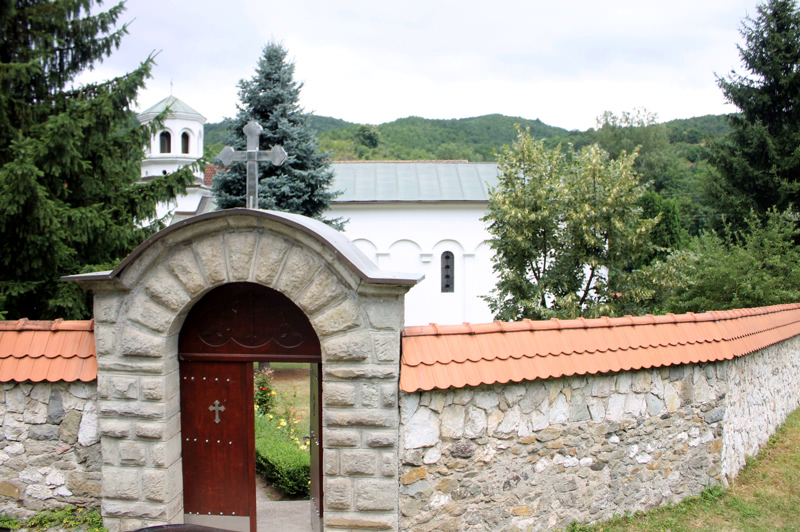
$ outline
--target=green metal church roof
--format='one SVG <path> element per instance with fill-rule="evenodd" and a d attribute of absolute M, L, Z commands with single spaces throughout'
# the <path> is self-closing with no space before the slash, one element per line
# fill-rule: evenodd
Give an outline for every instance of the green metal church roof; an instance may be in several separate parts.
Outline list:
<path fill-rule="evenodd" d="M 201 114 L 182 101 L 173 96 L 170 96 L 162 100 L 140 114 L 145 115 L 152 114 L 156 115 L 162 112 L 169 107 L 170 111 L 177 114 L 178 113 L 202 116 Z"/>
<path fill-rule="evenodd" d="M 356 202 L 488 202 L 488 186 L 497 186 L 497 163 L 472 163 L 459 161 L 359 161 L 357 162 L 334 162 L 332 165 L 335 175 L 331 189 L 343 192 L 333 203 Z"/>

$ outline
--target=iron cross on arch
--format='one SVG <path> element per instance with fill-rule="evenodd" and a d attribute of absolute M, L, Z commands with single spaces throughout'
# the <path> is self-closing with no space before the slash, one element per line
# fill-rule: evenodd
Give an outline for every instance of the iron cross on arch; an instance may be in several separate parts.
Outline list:
<path fill-rule="evenodd" d="M 276 166 L 283 165 L 288 155 L 281 145 L 274 146 L 268 151 L 259 150 L 259 138 L 263 128 L 258 122 L 250 120 L 244 127 L 243 131 L 247 140 L 247 151 L 237 151 L 227 145 L 218 155 L 224 166 L 229 166 L 234 162 L 246 161 L 247 167 L 246 209 L 258 209 L 258 173 L 257 168 L 258 162 L 270 162 Z"/>

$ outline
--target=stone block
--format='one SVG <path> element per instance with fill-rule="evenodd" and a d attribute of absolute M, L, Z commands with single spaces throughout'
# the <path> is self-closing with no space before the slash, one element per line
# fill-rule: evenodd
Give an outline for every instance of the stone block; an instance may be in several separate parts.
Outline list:
<path fill-rule="evenodd" d="M 338 382 L 323 382 L 323 403 L 327 406 L 355 406 L 357 393 L 355 384 Z"/>
<path fill-rule="evenodd" d="M 325 507 L 329 509 L 344 510 L 350 509 L 352 505 L 352 489 L 350 480 L 343 478 L 333 478 L 331 479 L 326 479 L 326 488 L 324 492 L 325 496 Z"/>
<path fill-rule="evenodd" d="M 116 326 L 112 325 L 96 324 L 94 333 L 95 337 L 95 347 L 97 355 L 102 356 L 112 355 L 115 351 L 116 331 Z"/>
<path fill-rule="evenodd" d="M 164 423 L 150 422 L 152 423 L 135 423 L 134 426 L 135 433 L 139 438 L 160 440 L 164 437 L 166 426 Z"/>
<path fill-rule="evenodd" d="M 145 292 L 150 298 L 166 308 L 179 313 L 191 300 L 184 287 L 176 278 L 169 274 L 166 270 L 159 268 L 150 275 L 145 286 Z"/>
<path fill-rule="evenodd" d="M 481 389 L 475 393 L 472 403 L 477 407 L 487 411 L 491 411 L 498 407 L 499 403 L 499 397 L 497 393 L 494 389 Z"/>
<path fill-rule="evenodd" d="M 358 332 L 356 333 L 334 338 L 323 342 L 322 345 L 322 355 L 324 363 L 336 361 L 359 361 L 369 359 L 372 353 L 371 339 L 369 333 L 365 332 Z"/>
<path fill-rule="evenodd" d="M 120 402 L 102 401 L 100 404 L 100 414 L 105 417 L 126 417 L 148 419 L 162 419 L 166 417 L 166 407 L 165 403 Z"/>
<path fill-rule="evenodd" d="M 401 298 L 393 297 L 375 297 L 371 298 L 363 298 L 362 305 L 368 317 L 370 324 L 373 329 L 388 329 L 398 331 L 402 330 L 403 322 L 403 302 Z"/>
<path fill-rule="evenodd" d="M 326 337 L 336 333 L 347 331 L 362 326 L 362 321 L 359 308 L 353 300 L 347 299 L 334 307 L 318 315 L 313 319 L 312 324 L 320 337 Z"/>
<path fill-rule="evenodd" d="M 58 429 L 55 425 L 43 424 L 41 425 L 35 425 L 29 426 L 28 433 L 28 437 L 33 440 L 58 440 Z"/>
<path fill-rule="evenodd" d="M 124 298 L 124 294 L 111 292 L 95 292 L 93 303 L 93 315 L 95 322 L 106 323 L 113 323 L 117 321 L 118 313 Z"/>
<path fill-rule="evenodd" d="M 384 476 L 397 478 L 398 472 L 397 462 L 397 458 L 396 453 L 392 452 L 386 452 L 381 454 L 381 474 Z"/>
<path fill-rule="evenodd" d="M 404 428 L 404 440 L 403 445 L 405 449 L 413 449 L 433 446 L 440 442 L 440 420 L 428 407 L 419 407 Z"/>
<path fill-rule="evenodd" d="M 167 498 L 167 471 L 163 469 L 157 470 L 144 470 L 142 477 L 142 485 L 144 498 L 148 500 L 155 501 L 165 502 Z"/>
<path fill-rule="evenodd" d="M 138 399 L 138 379 L 135 377 L 109 376 L 101 376 L 102 380 L 107 381 L 110 397 L 114 399 Z"/>
<path fill-rule="evenodd" d="M 6 440 L 11 441 L 22 441 L 26 439 L 28 426 L 22 421 L 21 414 L 16 414 L 6 413 L 3 419 L 3 434 Z M 16 419 L 18 415 L 20 419 Z"/>
<path fill-rule="evenodd" d="M 121 354 L 127 356 L 154 357 L 161 357 L 164 353 L 164 337 L 154 333 L 143 331 L 129 325 L 124 328 L 122 335 L 122 339 L 120 347 Z"/>
<path fill-rule="evenodd" d="M 647 407 L 647 412 L 649 416 L 654 416 L 659 415 L 665 406 L 663 401 L 651 393 L 648 393 L 645 398 Z"/>
<path fill-rule="evenodd" d="M 22 499 L 22 495 L 24 492 L 24 485 L 14 482 L 4 481 L 0 481 L 0 496 L 5 497 L 12 499 Z"/>
<path fill-rule="evenodd" d="M 334 449 L 323 449 L 323 463 L 324 475 L 329 476 L 334 476 L 340 474 L 339 465 L 339 451 Z"/>
<path fill-rule="evenodd" d="M 212 286 L 225 282 L 227 279 L 227 267 L 225 253 L 225 246 L 222 234 L 205 237 L 194 245 L 196 255 L 198 264 L 203 272 L 206 280 Z"/>
<path fill-rule="evenodd" d="M 7 412 L 19 413 L 23 413 L 25 409 L 27 398 L 21 386 L 15 386 L 15 387 L 5 392 L 5 404 Z"/>
<path fill-rule="evenodd" d="M 128 421 L 122 421 L 110 419 L 99 419 L 99 425 L 100 435 L 113 438 L 128 438 L 131 433 L 131 423 Z"/>
<path fill-rule="evenodd" d="M 64 417 L 59 427 L 58 436 L 60 440 L 70 444 L 77 443 L 82 413 L 81 411 L 75 410 L 70 410 Z"/>
<path fill-rule="evenodd" d="M 303 310 L 306 315 L 311 315 L 315 314 L 339 299 L 342 299 L 345 295 L 345 289 L 342 283 L 327 267 L 323 267 L 297 300 L 298 306 Z"/>
<path fill-rule="evenodd" d="M 276 284 L 276 289 L 291 299 L 295 300 L 316 275 L 323 264 L 317 256 L 302 248 L 295 246 L 290 249 Z"/>
<path fill-rule="evenodd" d="M 89 402 L 84 407 L 78 432 L 78 443 L 84 447 L 92 445 L 98 442 L 100 438 L 99 434 L 98 419 L 95 403 Z"/>
<path fill-rule="evenodd" d="M 372 451 L 344 450 L 340 454 L 340 468 L 343 475 L 375 475 L 377 470 L 377 462 L 378 456 L 376 452 Z"/>
<path fill-rule="evenodd" d="M 381 397 L 381 406 L 388 408 L 392 408 L 397 406 L 397 398 L 398 388 L 396 384 L 392 383 L 386 383 L 380 385 Z"/>
<path fill-rule="evenodd" d="M 361 385 L 360 394 L 360 403 L 363 408 L 376 408 L 379 406 L 380 398 L 378 387 L 376 384 L 365 383 Z"/>
<path fill-rule="evenodd" d="M 364 433 L 364 442 L 367 446 L 372 448 L 395 447 L 397 442 L 397 437 L 396 432 L 392 430 L 393 431 L 369 431 Z"/>
<path fill-rule="evenodd" d="M 633 373 L 631 387 L 634 392 L 639 393 L 645 393 L 650 391 L 651 387 L 651 381 L 650 374 L 648 370 L 643 370 Z"/>
<path fill-rule="evenodd" d="M 34 384 L 32 388 L 29 395 L 30 399 L 37 401 L 41 403 L 48 404 L 51 396 L 52 384 L 48 382 L 42 382 Z"/>
<path fill-rule="evenodd" d="M 387 511 L 394 510 L 398 504 L 399 490 L 396 481 L 390 480 L 381 480 L 365 479 L 355 481 L 355 505 L 357 510 L 362 511 Z"/>
<path fill-rule="evenodd" d="M 273 286 L 276 278 L 281 269 L 286 254 L 290 247 L 289 243 L 277 236 L 265 233 L 260 236 L 256 255 L 255 276 L 256 281 L 269 286 Z"/>
<path fill-rule="evenodd" d="M 169 267 L 181 283 L 190 296 L 195 296 L 201 293 L 206 287 L 206 283 L 191 248 L 186 247 L 174 253 L 169 263 Z"/>
<path fill-rule="evenodd" d="M 465 418 L 465 407 L 460 405 L 451 405 L 444 408 L 440 417 L 440 433 L 441 437 L 446 438 L 457 439 L 461 438 L 464 432 Z"/>
<path fill-rule="evenodd" d="M 118 451 L 121 465 L 129 465 L 142 466 L 145 462 L 145 448 L 142 443 L 134 441 L 121 441 L 118 447 Z"/>
<path fill-rule="evenodd" d="M 255 253 L 257 241 L 257 234 L 250 232 L 235 232 L 226 234 L 226 240 L 228 256 L 228 263 L 230 270 L 230 276 L 232 280 L 237 281 L 249 280 Z"/>
<path fill-rule="evenodd" d="M 466 410 L 466 415 L 464 425 L 463 437 L 473 439 L 482 437 L 486 435 L 487 425 L 487 417 L 485 411 L 472 405 L 469 405 Z"/>
<path fill-rule="evenodd" d="M 400 337 L 399 333 L 372 333 L 376 357 L 377 361 L 382 362 L 397 362 L 400 358 Z"/>
<path fill-rule="evenodd" d="M 393 427 L 397 425 L 398 421 L 397 412 L 392 410 L 370 410 L 358 409 L 336 410 L 330 409 L 323 412 L 324 424 L 331 427 L 336 426 L 349 427 L 347 426 L 386 427 Z"/>
<path fill-rule="evenodd" d="M 350 531 L 354 531 L 363 530 L 367 531 L 380 530 L 397 530 L 396 516 L 389 514 L 380 515 L 370 514 L 365 515 L 357 513 L 348 514 L 337 512 L 327 512 L 324 518 L 326 530 L 331 529 L 342 529 Z"/>
<path fill-rule="evenodd" d="M 130 320 L 140 324 L 149 329 L 163 333 L 167 331 L 175 317 L 174 313 L 160 306 L 143 294 L 139 294 L 133 298 L 127 306 L 127 318 Z"/>
<path fill-rule="evenodd" d="M 159 401 L 165 399 L 164 386 L 164 381 L 162 378 L 154 377 L 149 378 L 143 377 L 140 382 L 141 393 L 142 399 L 153 401 Z"/>
<path fill-rule="evenodd" d="M 69 385 L 69 393 L 78 398 L 83 399 L 92 400 L 96 399 L 96 383 L 74 382 Z"/>
<path fill-rule="evenodd" d="M 109 518 L 120 517 L 131 517 L 139 519 L 144 519 L 167 520 L 168 510 L 167 505 L 163 503 L 149 502 L 138 502 L 119 500 L 114 500 L 105 496 L 102 502 L 102 512 L 105 524 Z"/>
<path fill-rule="evenodd" d="M 356 447 L 359 443 L 359 431 L 355 430 L 346 430 L 326 429 L 323 434 L 323 443 L 325 447 Z"/>
<path fill-rule="evenodd" d="M 397 365 L 376 366 L 370 365 L 340 365 L 329 364 L 323 367 L 325 376 L 340 379 L 390 379 L 394 380 L 398 379 L 398 369 Z"/>
<path fill-rule="evenodd" d="M 23 416 L 23 421 L 27 424 L 44 424 L 47 420 L 47 405 L 31 398 L 28 398 Z"/>
<path fill-rule="evenodd" d="M 102 482 L 104 498 L 131 500 L 137 500 L 141 498 L 140 479 L 140 470 L 133 468 L 127 468 L 104 466 L 102 473 Z"/>

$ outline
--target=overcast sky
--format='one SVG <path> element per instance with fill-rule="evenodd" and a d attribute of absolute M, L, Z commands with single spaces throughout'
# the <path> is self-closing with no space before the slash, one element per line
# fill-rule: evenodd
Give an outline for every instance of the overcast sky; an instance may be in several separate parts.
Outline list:
<path fill-rule="evenodd" d="M 758 0 L 583 0 L 539 1 L 407 0 L 399 3 L 370 0 L 282 0 L 184 0 L 129 0 L 122 19 L 131 24 L 119 50 L 78 81 L 107 79 L 132 70 L 152 52 L 159 52 L 154 75 L 138 99 L 141 110 L 170 95 L 170 81 L 173 94 L 215 123 L 236 113 L 238 79 L 252 77 L 264 44 L 272 40 L 284 43 L 296 65 L 295 79 L 305 82 L 300 103 L 308 111 L 356 122 L 378 124 L 413 115 L 429 118 L 461 118 L 496 113 L 533 119 L 569 129 L 593 128 L 596 118 L 606 110 L 618 113 L 640 106 L 658 114 L 660 120 L 733 112 L 717 87 L 714 75 L 741 68 L 736 45 L 743 16 L 755 16 Z"/>

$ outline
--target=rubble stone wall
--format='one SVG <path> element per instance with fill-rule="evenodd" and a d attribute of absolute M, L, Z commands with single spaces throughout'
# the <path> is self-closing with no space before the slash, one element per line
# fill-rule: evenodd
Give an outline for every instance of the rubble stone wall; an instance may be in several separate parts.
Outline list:
<path fill-rule="evenodd" d="M 571 521 L 596 522 L 620 514 L 678 501 L 687 496 L 699 494 L 709 484 L 724 482 L 738 472 L 747 455 L 754 455 L 790 412 L 800 404 L 800 342 L 795 338 L 734 360 L 611 374 L 592 375 L 407 394 L 401 394 L 400 529 L 409 531 L 458 530 L 482 531 L 539 530 L 568 526 Z"/>
<path fill-rule="evenodd" d="M 3 384 L 0 395 L 0 513 L 19 518 L 26 518 L 46 508 L 54 508 L 71 504 L 86 507 L 99 507 L 101 492 L 100 470 L 101 462 L 96 404 L 97 398 L 96 383 L 67 382 L 50 383 L 12 382 Z"/>

